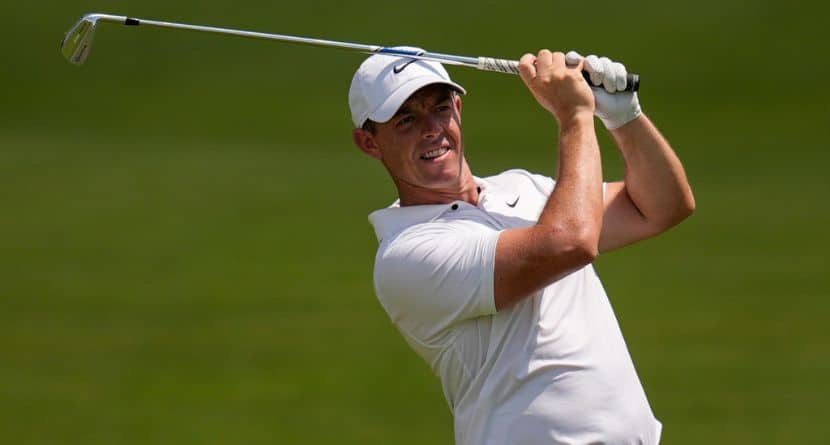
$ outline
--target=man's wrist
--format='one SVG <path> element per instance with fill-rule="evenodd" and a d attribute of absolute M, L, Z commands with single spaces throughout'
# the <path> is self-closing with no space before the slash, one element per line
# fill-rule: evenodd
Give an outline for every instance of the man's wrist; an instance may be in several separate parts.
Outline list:
<path fill-rule="evenodd" d="M 617 93 L 612 95 L 601 92 L 597 100 L 598 101 L 596 114 L 602 121 L 604 125 L 609 131 L 621 127 L 634 120 L 642 114 L 642 109 L 640 105 L 637 93 Z"/>
<path fill-rule="evenodd" d="M 593 111 L 584 111 L 561 117 L 556 117 L 561 131 L 568 129 L 582 127 L 587 128 L 593 128 L 594 124 L 594 115 Z"/>
<path fill-rule="evenodd" d="M 632 131 L 636 131 L 636 127 L 641 126 L 643 123 L 645 115 L 641 112 L 632 119 L 621 125 L 614 128 L 609 128 L 610 132 L 615 135 L 626 135 Z"/>

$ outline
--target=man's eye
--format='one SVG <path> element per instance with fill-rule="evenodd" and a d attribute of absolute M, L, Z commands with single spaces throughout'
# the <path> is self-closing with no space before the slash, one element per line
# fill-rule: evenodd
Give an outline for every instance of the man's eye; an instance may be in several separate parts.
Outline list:
<path fill-rule="evenodd" d="M 450 110 L 452 108 L 448 105 L 440 105 L 437 107 L 437 111 L 440 112 L 445 112 Z"/>
<path fill-rule="evenodd" d="M 402 126 L 412 122 L 413 120 L 414 122 L 414 117 L 412 116 L 405 116 L 398 120 L 398 121 L 396 125 L 398 126 Z"/>

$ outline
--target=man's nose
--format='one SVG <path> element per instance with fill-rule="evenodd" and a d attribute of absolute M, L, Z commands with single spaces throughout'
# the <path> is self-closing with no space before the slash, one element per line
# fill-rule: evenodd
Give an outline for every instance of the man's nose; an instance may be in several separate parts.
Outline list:
<path fill-rule="evenodd" d="M 443 126 L 441 121 L 438 116 L 427 116 L 424 120 L 422 132 L 423 136 L 427 138 L 431 138 L 435 137 L 439 135 L 443 132 Z"/>

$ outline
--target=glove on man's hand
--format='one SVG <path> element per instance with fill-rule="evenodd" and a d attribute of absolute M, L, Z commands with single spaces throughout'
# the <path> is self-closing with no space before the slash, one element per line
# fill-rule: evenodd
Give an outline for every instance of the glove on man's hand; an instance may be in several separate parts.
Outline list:
<path fill-rule="evenodd" d="M 616 129 L 637 118 L 642 112 L 636 92 L 625 92 L 627 77 L 627 70 L 623 64 L 614 62 L 606 57 L 598 57 L 594 55 L 590 55 L 584 58 L 584 70 L 589 73 L 596 103 L 595 115 L 600 118 L 607 129 Z M 583 58 L 577 51 L 571 51 L 566 54 L 566 63 L 570 66 L 578 64 Z"/>

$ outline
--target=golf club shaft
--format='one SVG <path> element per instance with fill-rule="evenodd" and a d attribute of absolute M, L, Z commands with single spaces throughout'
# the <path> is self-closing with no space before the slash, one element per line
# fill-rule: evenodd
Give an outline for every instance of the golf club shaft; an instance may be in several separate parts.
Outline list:
<path fill-rule="evenodd" d="M 369 54 L 385 54 L 432 61 L 452 65 L 471 67 L 481 70 L 514 74 L 518 74 L 518 62 L 513 60 L 500 59 L 485 57 L 470 57 L 423 51 L 418 51 L 385 47 L 381 46 L 285 35 L 179 23 L 143 19 L 97 13 L 84 16 L 93 21 L 103 21 L 122 24 L 129 26 L 150 26 L 229 35 L 262 40 L 267 40 L 323 47 L 330 47 L 357 51 Z M 639 75 L 628 73 L 626 91 L 637 91 L 639 87 Z M 587 72 L 583 71 L 583 75 L 590 82 Z"/>

